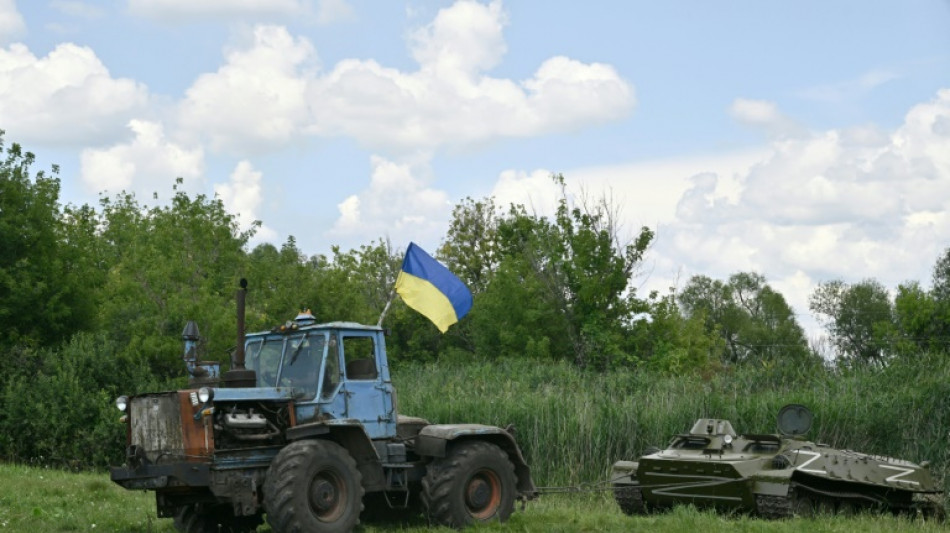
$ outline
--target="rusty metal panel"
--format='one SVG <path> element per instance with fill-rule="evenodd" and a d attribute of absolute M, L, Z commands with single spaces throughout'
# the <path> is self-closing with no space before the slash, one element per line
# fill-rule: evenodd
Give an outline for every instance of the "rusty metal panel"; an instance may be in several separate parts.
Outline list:
<path fill-rule="evenodd" d="M 189 461 L 204 460 L 212 455 L 214 448 L 212 421 L 210 416 L 203 416 L 195 421 L 194 416 L 199 407 L 194 407 L 191 402 L 190 393 L 195 391 L 178 391 L 178 397 L 180 409 L 182 440 L 185 459 Z"/>

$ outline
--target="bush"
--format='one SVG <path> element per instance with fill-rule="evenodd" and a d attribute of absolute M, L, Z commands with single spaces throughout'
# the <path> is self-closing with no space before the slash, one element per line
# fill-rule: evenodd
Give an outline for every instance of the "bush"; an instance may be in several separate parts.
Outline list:
<path fill-rule="evenodd" d="M 147 367 L 129 359 L 103 334 L 78 334 L 60 348 L 22 352 L 20 365 L 8 367 L 0 397 L 0 456 L 8 460 L 71 468 L 99 468 L 119 462 L 123 457 L 125 442 L 123 426 L 118 423 L 119 413 L 114 406 L 114 399 L 119 395 L 166 387 L 154 382 Z"/>

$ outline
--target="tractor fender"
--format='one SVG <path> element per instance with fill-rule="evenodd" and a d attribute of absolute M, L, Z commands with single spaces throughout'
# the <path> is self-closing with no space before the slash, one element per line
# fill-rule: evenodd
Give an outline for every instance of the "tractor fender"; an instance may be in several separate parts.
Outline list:
<path fill-rule="evenodd" d="M 317 438 L 331 440 L 342 446 L 355 460 L 362 476 L 363 484 L 366 488 L 385 487 L 385 479 L 380 459 L 371 440 L 360 421 L 355 419 L 333 419 L 302 424 L 291 428 L 286 431 L 286 436 L 289 441 Z"/>
<path fill-rule="evenodd" d="M 528 500 L 533 499 L 538 495 L 538 491 L 533 482 L 530 474 L 530 470 L 512 433 L 499 427 L 476 424 L 432 424 L 422 428 L 414 440 L 414 448 L 416 453 L 421 456 L 433 458 L 445 458 L 448 447 L 454 442 L 478 440 L 496 445 L 506 453 L 514 466 L 517 479 L 517 488 L 521 496 Z"/>

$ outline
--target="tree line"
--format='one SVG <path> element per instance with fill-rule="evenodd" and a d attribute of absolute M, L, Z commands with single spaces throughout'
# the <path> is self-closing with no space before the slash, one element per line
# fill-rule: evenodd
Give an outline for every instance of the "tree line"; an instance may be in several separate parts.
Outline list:
<path fill-rule="evenodd" d="M 93 463 L 107 463 L 99 438 L 115 436 L 95 421 L 111 415 L 114 395 L 183 385 L 180 332 L 188 320 L 196 320 L 202 335 L 202 358 L 227 362 L 234 347 L 234 291 L 240 278 L 249 279 L 247 322 L 249 330 L 271 329 L 305 306 L 319 319 L 375 323 L 389 298 L 404 255 L 385 237 L 348 251 L 336 246 L 327 254 L 306 255 L 291 236 L 279 247 L 269 243 L 248 246 L 257 226 L 242 230 L 218 198 L 184 193 L 178 179 L 169 204 L 149 206 L 127 192 L 99 199 L 98 205 L 61 205 L 58 167 L 33 173 L 34 156 L 16 144 L 5 145 L 0 134 L 0 342 L 6 353 L 0 360 L 0 457 L 91 457 Z M 678 288 L 639 295 L 634 284 L 656 235 L 646 226 L 626 237 L 619 228 L 617 206 L 607 198 L 569 197 L 563 176 L 554 175 L 560 194 L 554 215 L 542 216 L 523 205 L 497 206 L 493 198 L 464 199 L 455 206 L 445 235 L 435 255 L 472 289 L 475 304 L 468 316 L 442 336 L 428 321 L 396 300 L 382 325 L 390 330 L 388 346 L 393 364 L 440 361 L 524 359 L 566 362 L 580 369 L 601 372 L 623 369 L 672 375 L 716 373 L 745 366 L 758 368 L 777 382 L 808 372 L 861 367 L 878 368 L 924 353 L 945 352 L 950 334 L 950 248 L 934 266 L 932 289 L 910 280 L 893 294 L 872 278 L 853 285 L 837 279 L 821 283 L 810 299 L 810 309 L 821 317 L 837 357 L 831 363 L 807 339 L 789 303 L 757 272 L 739 272 L 723 280 L 697 275 Z M 74 438 L 78 427 L 97 428 L 86 440 Z M 69 416 L 58 431 L 44 425 Z"/>

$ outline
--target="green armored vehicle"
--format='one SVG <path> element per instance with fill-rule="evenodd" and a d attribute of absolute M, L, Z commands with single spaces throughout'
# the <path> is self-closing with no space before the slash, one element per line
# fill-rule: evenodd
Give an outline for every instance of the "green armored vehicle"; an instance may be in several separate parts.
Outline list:
<path fill-rule="evenodd" d="M 811 426 L 812 413 L 802 405 L 787 405 L 779 411 L 778 422 L 779 434 L 737 434 L 728 420 L 699 418 L 688 433 L 676 435 L 665 450 L 649 451 L 637 461 L 619 461 L 613 465 L 611 480 L 619 506 L 626 514 L 643 514 L 684 503 L 727 510 L 752 512 L 767 518 L 809 516 L 819 513 L 849 513 L 874 509 L 942 517 L 944 512 L 926 462 L 919 465 L 908 461 L 833 448 L 801 439 Z"/>

